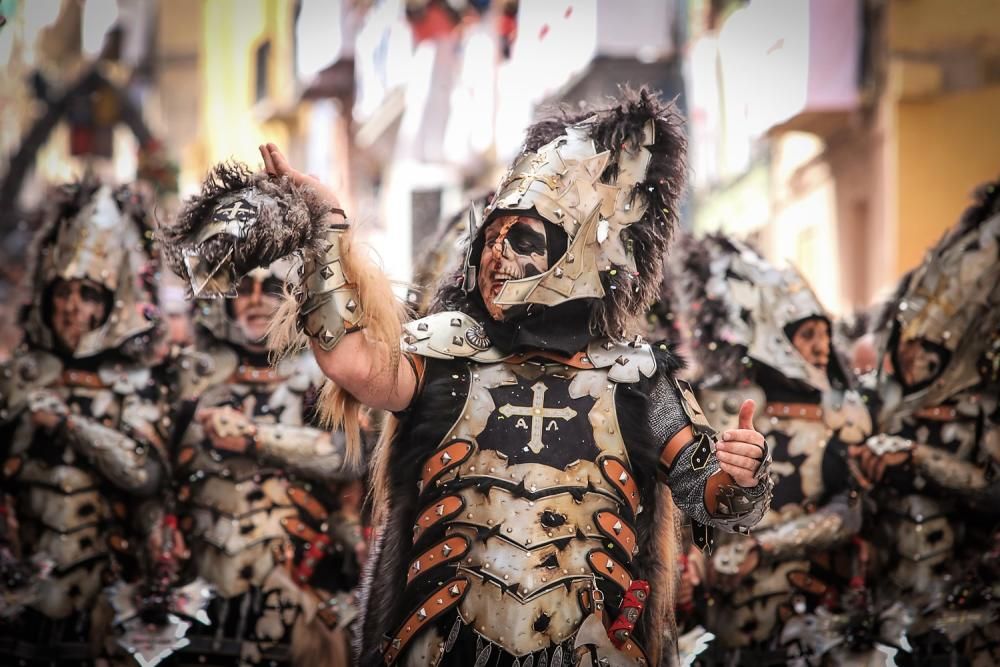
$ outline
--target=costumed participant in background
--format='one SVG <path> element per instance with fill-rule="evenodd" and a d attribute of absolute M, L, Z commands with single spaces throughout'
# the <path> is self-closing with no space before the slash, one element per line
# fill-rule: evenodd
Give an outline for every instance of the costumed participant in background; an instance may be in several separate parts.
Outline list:
<path fill-rule="evenodd" d="M 876 505 L 867 532 L 877 548 L 881 575 L 877 596 L 881 614 L 901 611 L 909 617 L 907 657 L 897 656 L 897 664 L 996 664 L 1000 659 L 1000 628 L 997 624 L 1000 595 L 1000 545 L 997 532 L 1000 503 L 1000 412 L 1000 187 L 994 182 L 981 189 L 977 201 L 927 255 L 924 262 L 903 279 L 879 326 L 881 364 L 877 379 L 879 434 L 851 450 L 874 487 Z"/>
<path fill-rule="evenodd" d="M 154 548 L 171 526 L 164 494 L 168 475 L 165 436 L 169 424 L 159 361 L 155 356 L 163 333 L 155 299 L 158 264 L 146 202 L 128 187 L 114 189 L 89 176 L 78 183 L 55 189 L 44 208 L 30 275 L 30 299 L 23 313 L 24 343 L 0 374 L 0 430 L 7 530 L 0 548 L 21 577 L 4 575 L 4 602 L 25 608 L 2 610 L 14 619 L 2 627 L 0 661 L 4 664 L 85 664 L 115 648 L 111 639 L 112 611 L 101 591 L 108 583 L 136 583 L 134 604 L 144 605 L 154 556 L 143 545 Z M 40 561 L 48 562 L 48 574 L 39 580 L 29 571 Z"/>
<path fill-rule="evenodd" d="M 266 329 L 280 303 L 286 278 L 296 271 L 291 261 L 279 261 L 250 272 L 238 280 L 226 272 L 213 272 L 220 265 L 213 245 L 221 234 L 259 233 L 258 218 L 314 215 L 307 198 L 234 165 L 220 165 L 208 176 L 199 195 L 186 202 L 175 225 L 163 230 L 166 257 L 174 271 L 190 282 L 195 298 L 196 347 L 179 361 L 177 387 L 179 400 L 175 463 L 182 528 L 192 553 L 194 571 L 213 586 L 216 596 L 209 609 L 210 624 L 197 630 L 185 652 L 206 659 L 209 664 L 293 663 L 304 665 L 346 665 L 348 661 L 348 626 L 358 613 L 351 592 L 357 584 L 363 550 L 360 511 L 362 468 L 345 464 L 344 433 L 319 429 L 314 408 L 321 374 L 311 354 L 292 355 L 272 369 L 265 344 Z M 205 242 L 203 255 L 177 254 L 171 240 L 195 234 Z"/>
<path fill-rule="evenodd" d="M 378 541 L 372 548 L 360 661 L 361 665 L 659 665 L 673 598 L 678 519 L 675 505 L 699 522 L 699 541 L 707 544 L 706 524 L 745 531 L 761 517 L 771 494 L 764 438 L 750 427 L 753 402 L 743 405 L 741 425 L 716 440 L 688 388 L 673 377 L 682 362 L 670 352 L 632 337 L 655 294 L 683 180 L 684 143 L 675 111 L 652 94 L 627 92 L 620 104 L 592 113 L 557 114 L 530 127 L 524 151 L 501 184 L 482 225 L 472 216 L 470 246 L 462 276 L 436 297 L 442 311 L 402 326 L 388 282 L 356 245 L 334 192 L 291 168 L 275 146 L 261 147 L 268 172 L 315 192 L 327 209 L 307 226 L 290 221 L 285 229 L 303 234 L 305 275 L 272 334 L 275 347 L 309 343 L 336 389 L 321 406 L 350 421 L 360 403 L 396 412 L 375 456 L 373 485 Z"/>
<path fill-rule="evenodd" d="M 844 644 L 854 616 L 847 613 L 834 619 L 828 614 L 865 609 L 863 591 L 848 591 L 852 579 L 860 587 L 864 562 L 852 562 L 847 545 L 861 527 L 861 504 L 848 470 L 848 445 L 862 443 L 871 433 L 871 419 L 865 403 L 852 387 L 831 341 L 830 319 L 803 278 L 794 269 L 778 270 L 743 243 L 718 235 L 702 239 L 686 238 L 676 271 L 684 292 L 693 358 L 700 373 L 697 394 L 710 424 L 719 429 L 735 428 L 742 397 L 753 397 L 762 407 L 753 423 L 766 436 L 773 459 L 774 499 L 753 536 L 728 535 L 709 560 L 705 596 L 698 600 L 705 627 L 718 637 L 699 659 L 705 664 L 783 665 L 794 659 L 803 664 L 850 660 L 850 651 L 861 648 Z M 816 613 L 829 622 L 820 629 Z"/>
<path fill-rule="evenodd" d="M 433 301 L 442 280 L 454 278 L 450 273 L 460 257 L 464 257 L 468 222 L 467 208 L 458 214 L 442 219 L 433 237 L 424 249 L 422 257 L 415 263 L 413 277 L 407 295 L 407 307 L 417 317 L 424 317 L 435 307 Z M 485 208 L 491 197 L 491 195 L 472 196 L 472 204 L 480 209 Z"/>

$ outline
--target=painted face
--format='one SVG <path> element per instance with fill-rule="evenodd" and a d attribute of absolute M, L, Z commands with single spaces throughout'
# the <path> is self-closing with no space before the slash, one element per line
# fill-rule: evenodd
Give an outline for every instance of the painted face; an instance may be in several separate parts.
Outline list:
<path fill-rule="evenodd" d="M 829 363 L 830 351 L 830 328 L 826 320 L 819 318 L 813 318 L 805 321 L 797 327 L 792 337 L 792 344 L 807 362 L 815 367 L 825 371 Z"/>
<path fill-rule="evenodd" d="M 494 220 L 485 230 L 485 243 L 479 263 L 478 286 L 482 297 L 492 317 L 497 320 L 503 320 L 510 307 L 495 305 L 494 300 L 506 281 L 522 279 L 540 274 L 549 269 L 546 230 L 544 223 L 534 218 L 522 216 L 503 216 Z"/>
<path fill-rule="evenodd" d="M 924 384 L 936 378 L 941 372 L 944 366 L 942 353 L 919 340 L 909 340 L 900 344 L 897 349 L 898 370 L 904 384 L 909 387 L 913 387 Z"/>
<path fill-rule="evenodd" d="M 108 315 L 108 306 L 105 296 L 107 292 L 103 287 L 92 281 L 84 279 L 63 280 L 59 279 L 52 285 L 52 310 L 51 325 L 57 339 L 64 348 L 71 351 L 76 349 L 84 335 L 100 327 Z"/>
<path fill-rule="evenodd" d="M 238 295 L 232 302 L 232 315 L 245 339 L 254 343 L 254 347 L 263 347 L 267 329 L 281 302 L 282 284 L 280 280 L 271 276 L 263 276 L 252 273 L 243 278 L 238 287 Z"/>

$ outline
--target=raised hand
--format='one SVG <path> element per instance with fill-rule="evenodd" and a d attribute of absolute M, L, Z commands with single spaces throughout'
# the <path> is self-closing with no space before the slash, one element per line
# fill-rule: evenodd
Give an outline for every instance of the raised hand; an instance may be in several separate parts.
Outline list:
<path fill-rule="evenodd" d="M 753 428 L 753 417 L 756 403 L 751 399 L 747 399 L 742 405 L 739 414 L 738 428 L 722 432 L 722 438 L 716 444 L 716 455 L 723 471 L 731 475 L 736 483 L 744 487 L 753 487 L 758 483 L 757 474 L 767 452 L 764 436 Z"/>
<path fill-rule="evenodd" d="M 266 172 L 273 176 L 286 176 L 297 186 L 310 188 L 332 209 L 340 209 L 341 205 L 335 192 L 321 182 L 314 176 L 303 173 L 293 168 L 275 144 L 269 143 L 258 146 L 264 162 Z"/>

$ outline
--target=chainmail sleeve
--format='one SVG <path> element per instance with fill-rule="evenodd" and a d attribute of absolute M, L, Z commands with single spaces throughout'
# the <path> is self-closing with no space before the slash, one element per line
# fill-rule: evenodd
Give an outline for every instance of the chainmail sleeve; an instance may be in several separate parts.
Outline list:
<path fill-rule="evenodd" d="M 670 487 L 675 502 L 695 523 L 718 527 L 728 531 L 746 532 L 763 518 L 769 504 L 773 484 L 768 476 L 770 457 L 766 455 L 757 473 L 757 485 L 748 489 L 740 486 L 722 470 L 714 452 L 715 432 L 709 425 L 688 384 L 668 377 L 661 377 L 651 393 L 651 419 L 663 444 L 658 464 L 660 479 Z"/>

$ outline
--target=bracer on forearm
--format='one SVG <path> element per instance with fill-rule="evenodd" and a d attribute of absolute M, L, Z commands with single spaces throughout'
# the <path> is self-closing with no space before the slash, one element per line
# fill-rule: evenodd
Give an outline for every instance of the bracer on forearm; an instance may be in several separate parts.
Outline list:
<path fill-rule="evenodd" d="M 149 448 L 123 433 L 86 417 L 68 416 L 63 426 L 63 432 L 78 453 L 83 456 L 117 487 L 138 495 L 149 495 L 158 488 L 162 475 L 161 465 Z"/>
<path fill-rule="evenodd" d="M 835 497 L 827 504 L 812 514 L 802 516 L 770 529 L 755 534 L 755 538 L 760 545 L 763 559 L 780 561 L 803 557 L 813 552 L 824 551 L 847 540 L 861 528 L 861 506 L 859 502 L 853 502 L 848 493 L 843 493 Z"/>
<path fill-rule="evenodd" d="M 359 300 L 357 287 L 345 273 L 342 254 L 343 241 L 348 229 L 347 224 L 333 224 L 324 234 L 318 251 L 306 251 L 303 260 L 303 279 L 297 298 L 299 305 L 298 325 L 305 334 L 314 340 L 323 350 L 330 351 L 337 345 L 345 334 L 359 329 L 363 313 Z"/>
<path fill-rule="evenodd" d="M 258 424 L 254 441 L 258 456 L 266 461 L 275 463 L 294 472 L 311 478 L 336 481 L 359 478 L 360 472 L 357 466 L 345 466 L 346 450 L 344 435 L 339 432 L 330 433 L 309 427 L 280 424 Z"/>

